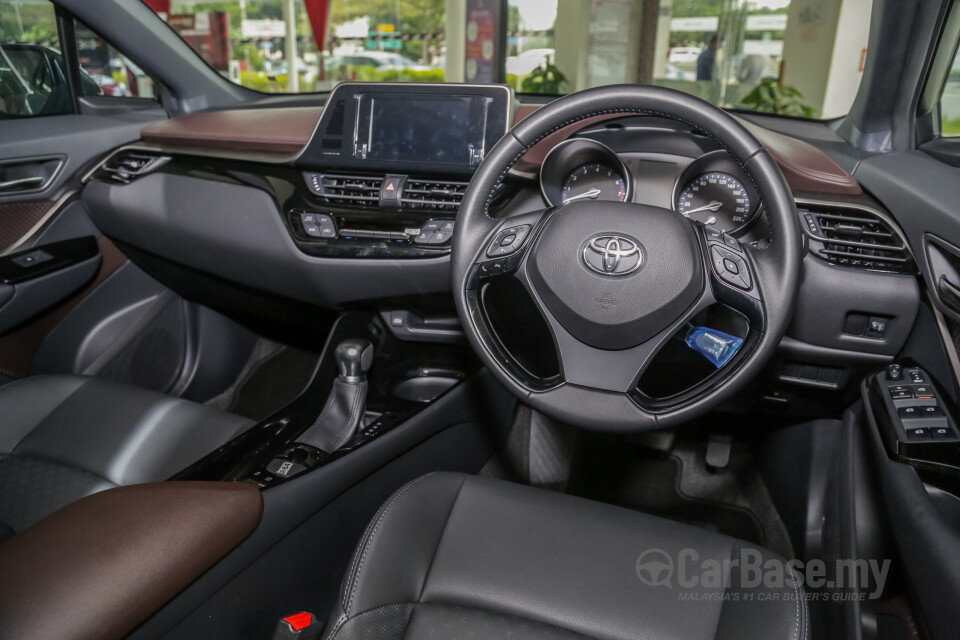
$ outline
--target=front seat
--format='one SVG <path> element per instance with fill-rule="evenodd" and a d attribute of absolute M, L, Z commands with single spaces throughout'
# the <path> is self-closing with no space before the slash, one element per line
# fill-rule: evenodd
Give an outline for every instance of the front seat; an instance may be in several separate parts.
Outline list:
<path fill-rule="evenodd" d="M 56 510 L 83 497 L 114 486 L 164 480 L 214 450 L 254 424 L 247 419 L 190 402 L 103 379 L 66 375 L 39 375 L 12 382 L 0 388 L 0 540 L 17 533 Z"/>
<path fill-rule="evenodd" d="M 621 508 L 496 480 L 441 472 L 419 478 L 393 494 L 370 523 L 351 562 L 325 636 L 329 640 L 447 638 L 522 638 L 526 640 L 607 639 L 728 639 L 801 640 L 808 637 L 808 614 L 803 591 L 795 573 L 774 553 L 716 533 Z M 729 582 L 723 585 L 716 567 L 730 566 Z M 744 569 L 735 561 L 744 558 L 749 562 Z M 761 574 L 754 570 L 761 566 L 770 568 Z M 776 567 L 786 571 L 777 580 Z"/>

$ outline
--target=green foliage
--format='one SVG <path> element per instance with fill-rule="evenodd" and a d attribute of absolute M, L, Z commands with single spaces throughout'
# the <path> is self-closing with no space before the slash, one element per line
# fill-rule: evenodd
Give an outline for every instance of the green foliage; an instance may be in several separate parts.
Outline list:
<path fill-rule="evenodd" d="M 554 65 L 546 61 L 543 65 L 539 66 L 535 69 L 526 77 L 521 81 L 521 92 L 526 93 L 549 94 L 558 95 L 564 92 L 562 90 L 567 80 L 565 75 Z"/>
<path fill-rule="evenodd" d="M 949 137 L 960 136 L 960 118 L 948 119 L 945 118 L 942 123 L 942 135 Z"/>
<path fill-rule="evenodd" d="M 757 111 L 792 116 L 811 118 L 816 116 L 816 110 L 802 102 L 803 96 L 801 92 L 793 87 L 782 87 L 777 79 L 771 78 L 765 78 L 742 100 L 742 104 L 746 105 Z"/>
<path fill-rule="evenodd" d="M 58 40 L 58 35 L 53 5 L 48 3 L 40 4 L 22 4 L 18 2 L 0 2 L 0 41 L 9 42 L 56 44 Z M 21 33 L 21 24 L 23 29 Z"/>

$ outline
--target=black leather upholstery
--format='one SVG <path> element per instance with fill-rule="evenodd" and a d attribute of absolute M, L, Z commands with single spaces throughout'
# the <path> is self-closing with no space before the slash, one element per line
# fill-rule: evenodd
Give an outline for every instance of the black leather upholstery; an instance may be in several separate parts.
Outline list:
<path fill-rule="evenodd" d="M 0 535 L 20 531 L 63 506 L 88 495 L 115 486 L 163 480 L 212 451 L 254 423 L 244 418 L 134 387 L 94 378 L 54 375 L 29 377 L 0 387 Z"/>
<path fill-rule="evenodd" d="M 380 638 L 471 638 L 614 639 L 637 638 L 799 640 L 808 637 L 807 607 L 799 581 L 791 572 L 780 587 L 753 586 L 733 568 L 728 585 L 684 587 L 680 583 L 679 562 L 668 585 L 644 583 L 637 562 L 647 551 L 659 549 L 668 559 L 691 551 L 699 556 L 698 568 L 707 558 L 722 562 L 737 558 L 745 548 L 762 563 L 778 558 L 773 553 L 715 533 L 612 506 L 489 479 L 446 473 L 425 476 L 401 488 L 379 511 L 365 533 L 348 570 L 337 606 L 328 622 L 327 639 Z"/>

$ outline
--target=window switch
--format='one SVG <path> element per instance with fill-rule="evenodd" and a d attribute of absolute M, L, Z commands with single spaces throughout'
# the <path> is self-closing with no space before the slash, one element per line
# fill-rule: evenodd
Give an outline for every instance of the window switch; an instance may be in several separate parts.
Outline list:
<path fill-rule="evenodd" d="M 881 339 L 885 337 L 889 319 L 880 317 L 870 317 L 865 332 L 866 337 Z"/>

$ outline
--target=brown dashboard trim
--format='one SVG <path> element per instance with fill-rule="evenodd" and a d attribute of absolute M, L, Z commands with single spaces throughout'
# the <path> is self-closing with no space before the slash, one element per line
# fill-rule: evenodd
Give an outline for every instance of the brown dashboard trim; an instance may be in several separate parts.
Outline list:
<path fill-rule="evenodd" d="M 287 107 L 231 110 L 188 114 L 149 125 L 141 131 L 142 141 L 199 153 L 205 151 L 257 154 L 261 159 L 285 162 L 297 156 L 309 142 L 320 118 L 322 107 Z M 780 166 L 792 190 L 837 194 L 857 195 L 863 192 L 856 179 L 819 149 L 809 143 L 770 130 L 740 119 L 741 123 L 768 149 Z M 519 174 L 535 175 L 542 160 L 554 146 L 585 127 L 620 115 L 613 114 L 587 119 L 559 130 L 529 150 L 514 168 Z M 541 105 L 521 105 L 514 118 L 514 125 L 539 109 Z"/>
<path fill-rule="evenodd" d="M 276 108 L 243 109 L 192 113 L 148 125 L 141 132 L 142 141 L 176 147 L 203 148 L 224 151 L 253 152 L 264 154 L 299 154 L 309 141 L 322 113 L 322 107 L 288 107 Z"/>

